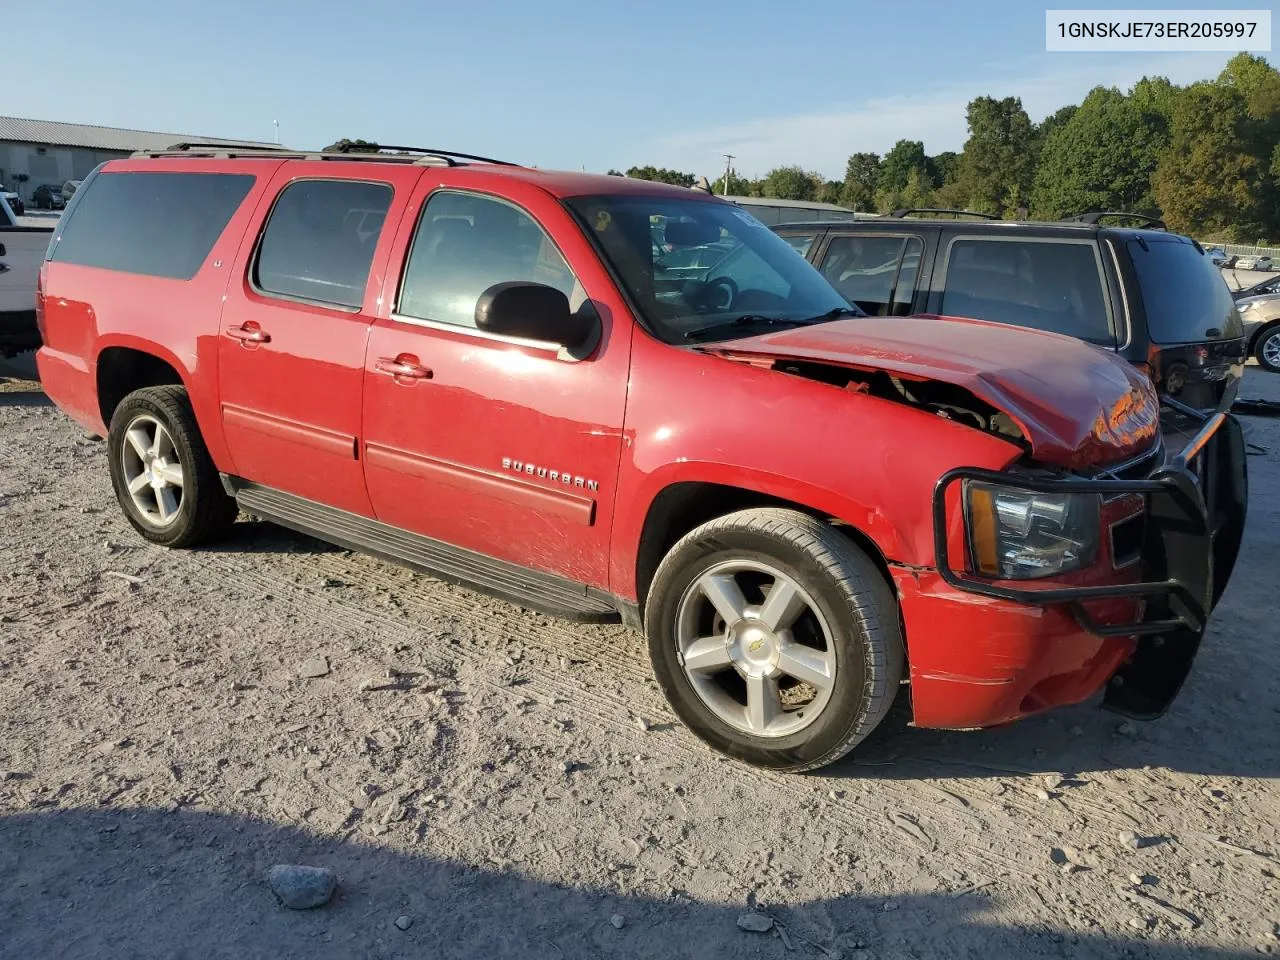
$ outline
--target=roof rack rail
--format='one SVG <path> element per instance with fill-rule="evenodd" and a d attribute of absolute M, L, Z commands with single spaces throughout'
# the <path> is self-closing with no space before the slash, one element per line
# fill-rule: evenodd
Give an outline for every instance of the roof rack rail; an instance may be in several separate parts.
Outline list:
<path fill-rule="evenodd" d="M 448 159 L 461 159 L 506 166 L 515 166 L 512 162 L 476 155 L 454 151 L 406 146 L 370 143 L 362 144 L 345 143 L 336 151 L 342 155 L 363 154 L 379 154 L 385 151 L 390 151 L 392 155 L 417 154 Z"/>
<path fill-rule="evenodd" d="M 134 152 L 133 157 L 214 157 L 226 159 L 241 157 L 274 157 L 284 159 L 351 160 L 411 163 L 421 165 L 457 166 L 459 159 L 515 167 L 514 163 L 459 152 L 376 144 L 347 144 L 335 151 L 306 151 L 271 145 L 192 142 L 176 143 L 162 150 L 142 150 Z"/>
<path fill-rule="evenodd" d="M 1155 229 L 1164 230 L 1168 228 L 1162 219 L 1142 214 L 1123 211 L 1091 211 L 1064 218 L 1062 222 L 1076 222 L 1093 225 L 1098 225 L 1103 218 L 1120 218 L 1139 221 Z"/>
<path fill-rule="evenodd" d="M 267 144 L 195 141 L 183 141 L 171 145 L 162 152 L 172 152 L 181 151 L 192 152 L 210 150 L 244 152 L 267 152 L 271 153 L 286 152 L 291 153 L 296 152 L 276 144 Z M 139 151 L 143 152 L 157 152 L 155 151 Z"/>
<path fill-rule="evenodd" d="M 998 216 L 976 211 L 941 208 L 900 208 L 892 211 L 889 216 L 895 218 L 905 218 L 912 215 L 921 214 L 953 214 L 957 219 L 961 216 L 969 216 L 992 220 L 1000 220 Z"/>

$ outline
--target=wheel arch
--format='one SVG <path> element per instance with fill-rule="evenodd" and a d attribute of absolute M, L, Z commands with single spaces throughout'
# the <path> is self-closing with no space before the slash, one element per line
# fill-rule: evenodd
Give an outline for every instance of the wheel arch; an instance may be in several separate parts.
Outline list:
<path fill-rule="evenodd" d="M 764 483 L 746 485 L 705 479 L 673 481 L 660 488 L 648 503 L 635 554 L 635 589 L 639 610 L 643 611 L 651 583 L 661 561 L 678 540 L 690 531 L 711 520 L 740 510 L 761 507 L 777 507 L 792 509 L 835 525 L 869 557 L 896 596 L 896 588 L 889 570 L 888 556 L 880 543 L 866 531 L 847 521 L 827 505 L 820 505 L 817 498 L 794 499 Z"/>
<path fill-rule="evenodd" d="M 212 458 L 220 470 L 227 471 L 231 462 L 224 440 L 217 400 L 216 364 L 202 362 L 197 366 L 190 365 L 171 349 L 155 341 L 121 333 L 114 333 L 97 341 L 93 366 L 96 397 L 103 426 L 109 429 L 111 416 L 119 402 L 132 391 L 145 387 L 171 384 L 186 387 L 199 430 Z"/>
<path fill-rule="evenodd" d="M 100 415 L 104 424 L 109 426 L 114 411 L 125 396 L 137 389 L 168 384 L 189 387 L 188 379 L 176 357 L 159 345 L 139 341 L 123 343 L 114 342 L 101 345 L 95 358 L 95 385 Z"/>
<path fill-rule="evenodd" d="M 1280 326 L 1280 316 L 1269 319 L 1258 326 L 1258 327 L 1252 334 L 1248 343 L 1247 352 L 1249 356 L 1253 356 L 1261 339 L 1264 335 Z"/>

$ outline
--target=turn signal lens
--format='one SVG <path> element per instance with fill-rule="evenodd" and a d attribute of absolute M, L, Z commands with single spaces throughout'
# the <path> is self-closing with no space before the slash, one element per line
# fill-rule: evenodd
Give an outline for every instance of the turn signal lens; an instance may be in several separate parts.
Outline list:
<path fill-rule="evenodd" d="M 993 491 L 990 487 L 971 485 L 968 490 L 968 509 L 970 529 L 969 533 L 973 559 L 977 572 L 989 577 L 999 577 L 998 546 L 996 515 Z"/>

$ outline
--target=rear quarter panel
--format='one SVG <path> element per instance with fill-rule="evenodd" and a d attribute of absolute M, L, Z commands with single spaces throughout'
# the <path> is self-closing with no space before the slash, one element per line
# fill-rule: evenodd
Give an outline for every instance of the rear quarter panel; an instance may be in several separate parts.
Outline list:
<path fill-rule="evenodd" d="M 256 181 L 193 278 L 187 281 L 140 275 L 55 261 L 44 264 L 44 346 L 40 356 L 41 370 L 51 370 L 52 399 L 87 428 L 105 434 L 96 394 L 97 365 L 103 351 L 113 347 L 132 348 L 161 358 L 176 369 L 188 391 L 204 439 L 219 470 L 229 466 L 217 403 L 217 347 L 219 320 L 231 266 L 249 225 L 279 160 L 140 159 L 108 163 L 103 173 L 130 171 L 245 173 L 256 176 Z"/>

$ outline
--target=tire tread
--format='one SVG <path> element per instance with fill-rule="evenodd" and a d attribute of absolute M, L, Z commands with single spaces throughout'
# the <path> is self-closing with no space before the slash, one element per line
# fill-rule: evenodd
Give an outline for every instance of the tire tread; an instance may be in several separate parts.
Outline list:
<path fill-rule="evenodd" d="M 113 417 L 111 434 L 114 438 L 117 418 L 131 415 L 140 400 L 148 403 L 167 421 L 172 433 L 181 435 L 191 455 L 188 480 L 192 490 L 184 489 L 183 494 L 194 498 L 191 519 L 184 530 L 172 537 L 157 537 L 134 522 L 135 526 L 144 537 L 174 548 L 191 547 L 214 540 L 226 534 L 238 515 L 238 505 L 222 488 L 217 469 L 204 443 L 186 388 L 181 385 L 158 385 L 133 391 L 120 402 Z M 122 506 L 132 522 L 132 517 L 122 499 Z"/>
<path fill-rule="evenodd" d="M 896 597 L 877 566 L 854 541 L 840 532 L 838 528 L 806 513 L 781 507 L 765 507 L 737 511 L 706 522 L 683 536 L 664 557 L 653 577 L 653 585 L 661 584 L 672 565 L 679 564 L 683 547 L 694 541 L 711 538 L 725 531 L 748 531 L 786 543 L 810 556 L 836 584 L 866 634 L 864 669 L 863 709 L 844 739 L 809 763 L 783 768 L 791 772 L 804 772 L 823 767 L 846 755 L 872 732 L 889 711 L 897 695 L 904 668 L 905 653 L 897 611 Z M 653 588 L 646 601 L 646 623 L 655 604 Z"/>

